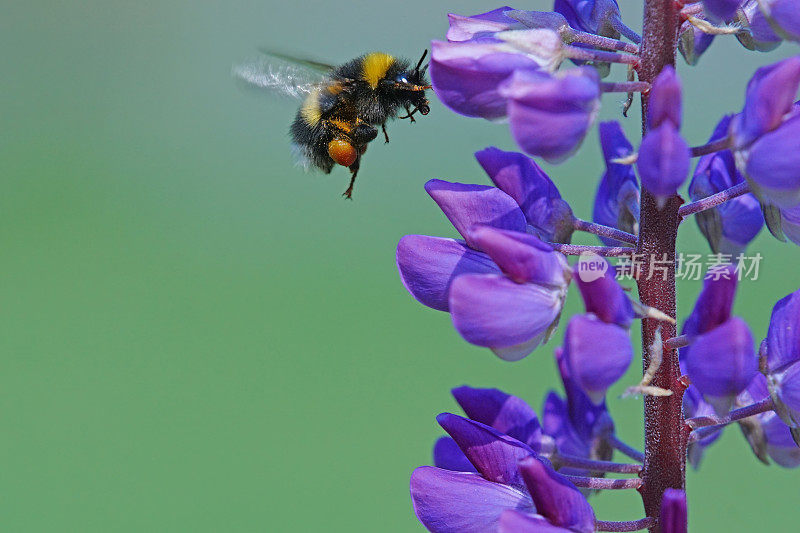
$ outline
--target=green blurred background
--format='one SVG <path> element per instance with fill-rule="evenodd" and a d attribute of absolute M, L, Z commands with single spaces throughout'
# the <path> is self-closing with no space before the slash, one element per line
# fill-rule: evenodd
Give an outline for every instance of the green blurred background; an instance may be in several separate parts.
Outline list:
<path fill-rule="evenodd" d="M 483 2 L 323 2 L 231 1 L 19 2 L 5 5 L 0 23 L 0 118 L 0 242 L 3 248 L 0 317 L 2 357 L 2 530 L 18 532 L 85 531 L 421 531 L 412 514 L 407 485 L 412 468 L 429 462 L 437 412 L 456 409 L 448 388 L 462 384 L 501 387 L 539 406 L 545 391 L 557 382 L 551 355 L 557 340 L 519 363 L 508 364 L 460 340 L 446 315 L 420 306 L 403 290 L 394 267 L 394 246 L 404 233 L 453 235 L 453 230 L 421 187 L 431 177 L 487 184 L 471 153 L 490 144 L 513 147 L 505 126 L 457 116 L 438 104 L 416 124 L 392 123 L 390 146 L 376 142 L 365 158 L 353 203 L 341 200 L 347 172 L 305 176 L 291 161 L 286 134 L 296 104 L 241 90 L 230 77 L 230 67 L 260 46 L 279 47 L 337 62 L 376 48 L 416 58 L 430 39 L 444 36 L 447 11 L 471 14 L 497 7 Z M 688 473 L 692 531 L 788 530 L 797 525 L 800 473 L 756 462 L 735 427 L 712 449 L 699 473 Z M 745 83 L 755 66 L 798 51 L 787 44 L 768 56 L 747 52 L 731 36 L 717 41 L 695 70 L 681 65 L 687 99 L 684 134 L 693 145 L 704 142 L 719 114 L 740 108 Z M 773 302 L 799 286 L 798 249 L 762 233 L 751 248 L 765 256 L 759 281 L 742 283 L 736 307 L 762 338 Z M 579 216 L 587 217 L 601 167 L 596 135 L 591 134 L 578 157 L 548 170 Z M 633 519 L 642 516 L 637 494 L 603 494 L 593 500 L 601 519 Z M 641 445 L 641 400 L 611 400 L 622 437 Z M 681 230 L 681 249 L 706 254 L 707 248 L 692 222 Z M 688 313 L 700 282 L 680 284 L 681 317 Z M 619 118 L 619 94 L 605 98 L 602 118 Z M 641 7 L 626 1 L 627 21 L 640 28 Z M 635 365 L 611 396 L 639 378 Z M 636 111 L 624 123 L 634 139 L 639 119 Z M 573 287 L 566 314 L 582 308 Z M 549 2 L 537 1 L 515 7 L 547 10 Z"/>

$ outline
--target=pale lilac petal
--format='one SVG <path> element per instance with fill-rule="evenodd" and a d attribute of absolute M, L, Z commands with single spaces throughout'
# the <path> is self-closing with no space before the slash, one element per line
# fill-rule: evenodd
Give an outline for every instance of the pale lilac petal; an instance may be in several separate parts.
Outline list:
<path fill-rule="evenodd" d="M 456 42 L 487 39 L 492 37 L 494 33 L 511 29 L 515 27 L 522 27 L 516 21 L 505 16 L 502 12 L 512 10 L 513 8 L 505 6 L 481 14 L 470 16 L 465 16 L 454 14 L 448 14 L 449 28 L 446 35 L 447 41 Z"/>
<path fill-rule="evenodd" d="M 447 470 L 462 472 L 476 472 L 475 468 L 469 461 L 453 439 L 449 437 L 441 437 L 436 442 L 434 446 L 433 453 L 434 466 Z"/>
<path fill-rule="evenodd" d="M 541 429 L 536 412 L 524 401 L 516 396 L 510 395 L 497 389 L 474 388 L 465 386 L 452 389 L 452 394 L 469 418 L 494 428 L 500 432 L 534 447 L 538 444 L 541 434 Z"/>
<path fill-rule="evenodd" d="M 396 259 L 402 283 L 411 295 L 421 303 L 434 309 L 445 311 L 449 309 L 448 297 L 452 281 L 460 275 L 470 273 L 499 273 L 499 270 L 489 257 L 468 247 L 463 241 L 420 235 L 406 235 L 400 241 L 397 248 Z"/>
<path fill-rule="evenodd" d="M 484 480 L 479 474 L 456 472 L 423 466 L 416 469 L 411 476 L 410 489 L 415 514 L 428 530 L 434 533 L 486 533 L 496 530 L 501 515 L 506 509 L 534 510 L 530 498 L 524 491 L 505 485 Z"/>
<path fill-rule="evenodd" d="M 491 348 L 510 348 L 540 337 L 542 341 L 559 316 L 563 305 L 564 292 L 531 284 L 518 284 L 504 276 L 496 275 L 468 275 L 458 277 L 452 284 L 450 294 L 450 310 L 456 330 L 470 343 Z"/>
<path fill-rule="evenodd" d="M 498 188 L 479 185 L 456 183 L 435 179 L 428 181 L 425 185 L 425 189 L 442 210 L 453 225 L 471 247 L 479 248 L 471 239 L 470 229 L 477 224 L 483 224 L 499 228 L 524 232 L 527 226 L 524 215 L 514 200 Z"/>
<path fill-rule="evenodd" d="M 449 413 L 444 413 L 437 416 L 437 421 L 448 434 L 453 438 L 469 461 L 473 464 L 478 472 L 489 481 L 517 486 L 523 485 L 517 466 L 519 460 L 536 452 L 526 444 L 499 432 L 487 425 Z"/>

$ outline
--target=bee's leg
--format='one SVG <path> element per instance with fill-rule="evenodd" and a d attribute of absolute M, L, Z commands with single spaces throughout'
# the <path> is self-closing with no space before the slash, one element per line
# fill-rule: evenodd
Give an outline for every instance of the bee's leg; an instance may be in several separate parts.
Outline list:
<path fill-rule="evenodd" d="M 398 117 L 401 119 L 410 119 L 411 124 L 412 123 L 416 122 L 416 121 L 413 116 L 414 112 L 416 112 L 416 107 L 414 111 L 411 111 L 407 105 L 403 106 L 407 112 L 407 115 L 402 117 Z"/>
<path fill-rule="evenodd" d="M 389 137 L 386 128 L 385 121 L 382 125 L 382 131 L 384 135 L 385 139 L 385 144 L 388 144 L 389 142 Z"/>
<path fill-rule="evenodd" d="M 358 172 L 360 164 L 360 155 L 353 164 L 349 168 L 351 173 L 351 177 L 348 188 L 346 190 L 342 195 L 344 198 L 352 200 L 352 196 L 354 185 Z"/>

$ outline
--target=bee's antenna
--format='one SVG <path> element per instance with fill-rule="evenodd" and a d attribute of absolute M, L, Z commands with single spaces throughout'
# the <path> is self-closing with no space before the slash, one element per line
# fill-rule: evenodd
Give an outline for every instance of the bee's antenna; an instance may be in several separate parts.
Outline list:
<path fill-rule="evenodd" d="M 422 55 L 415 68 L 415 71 L 418 72 L 420 71 L 420 68 L 426 57 L 428 53 L 428 49 L 425 49 Z"/>
<path fill-rule="evenodd" d="M 426 73 L 429 66 L 429 63 L 427 63 L 419 72 L 420 75 L 424 76 Z"/>

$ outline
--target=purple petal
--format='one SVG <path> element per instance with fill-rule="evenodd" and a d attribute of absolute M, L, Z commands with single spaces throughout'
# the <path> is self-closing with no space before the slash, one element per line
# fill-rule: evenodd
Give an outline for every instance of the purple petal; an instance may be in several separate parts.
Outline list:
<path fill-rule="evenodd" d="M 525 402 L 519 398 L 495 389 L 474 388 L 465 386 L 452 389 L 453 396 L 470 419 L 492 427 L 500 432 L 535 448 L 541 436 L 541 430 L 536 412 Z"/>
<path fill-rule="evenodd" d="M 597 223 L 620 229 L 634 234 L 638 225 L 638 211 L 640 200 L 639 184 L 633 166 L 615 163 L 611 160 L 628 156 L 633 152 L 633 148 L 625 136 L 620 124 L 615 121 L 601 122 L 598 127 L 601 145 L 606 166 L 606 170 L 602 177 L 595 197 L 593 213 L 593 220 Z M 605 237 L 599 237 L 603 243 L 610 246 L 620 245 L 618 241 Z"/>
<path fill-rule="evenodd" d="M 474 42 L 452 43 L 434 40 L 431 45 L 430 74 L 435 93 L 446 106 L 457 113 L 468 116 L 492 119 L 506 116 L 506 98 L 498 94 L 498 86 L 503 82 L 515 71 L 519 69 L 537 70 L 540 66 L 535 60 L 513 50 L 511 46 L 504 43 L 486 43 Z"/>
<path fill-rule="evenodd" d="M 449 310 L 448 298 L 452 281 L 460 275 L 470 273 L 499 273 L 499 270 L 487 255 L 473 250 L 460 241 L 449 239 L 419 235 L 407 235 L 402 238 L 397 246 L 396 259 L 402 283 L 411 295 L 421 303 L 434 309 L 445 311 Z"/>
<path fill-rule="evenodd" d="M 687 21 L 680 26 L 678 43 L 679 49 L 688 65 L 696 65 L 704 52 L 709 48 L 715 37 L 715 36 L 704 32 Z"/>
<path fill-rule="evenodd" d="M 453 439 L 449 437 L 441 437 L 436 441 L 433 451 L 433 458 L 435 466 L 442 469 L 460 472 L 477 472 L 474 466 L 469 461 Z"/>
<path fill-rule="evenodd" d="M 544 240 L 551 242 L 569 242 L 573 229 L 573 216 L 568 204 L 561 197 L 555 185 L 539 166 L 530 158 L 518 152 L 508 152 L 491 147 L 474 153 L 476 158 L 495 185 L 512 197 L 521 208 L 528 222 Z"/>
<path fill-rule="evenodd" d="M 594 437 L 596 426 L 611 422 L 606 408 L 605 401 L 595 404 L 572 376 L 563 349 L 559 347 L 554 350 L 554 356 L 566 395 L 568 415 L 572 426 L 581 439 L 586 442 L 592 441 Z"/>
<path fill-rule="evenodd" d="M 749 49 L 764 52 L 770 51 L 776 48 L 782 42 L 782 38 L 774 32 L 769 22 L 760 8 L 758 0 L 746 0 L 742 5 L 738 13 L 737 20 L 747 31 L 739 32 L 736 36 L 742 45 Z"/>
<path fill-rule="evenodd" d="M 800 205 L 793 208 L 785 209 L 780 209 L 781 217 L 781 228 L 789 240 L 798 245 L 800 245 Z"/>
<path fill-rule="evenodd" d="M 501 515 L 498 528 L 497 533 L 570 533 L 571 530 L 551 525 L 545 518 L 540 515 L 531 514 L 513 510 L 507 510 Z"/>
<path fill-rule="evenodd" d="M 684 323 L 682 333 L 691 336 L 703 334 L 717 327 L 725 322 L 730 318 L 735 296 L 738 279 L 733 265 L 729 265 L 720 270 L 720 276 L 707 276 L 704 280 L 702 289 L 691 313 Z"/>
<path fill-rule="evenodd" d="M 501 433 L 487 425 L 454 414 L 444 413 L 437 416 L 437 421 L 442 427 L 455 441 L 468 459 L 482 476 L 490 481 L 517 486 L 523 485 L 517 466 L 519 460 L 536 452 L 526 444 Z"/>
<path fill-rule="evenodd" d="M 609 23 L 610 19 L 620 17 L 619 8 L 615 0 L 554 0 L 554 11 L 562 14 L 573 28 L 587 32 L 615 38 L 619 38 L 619 33 L 615 31 Z"/>
<path fill-rule="evenodd" d="M 771 377 L 776 382 L 776 386 L 778 398 L 783 405 L 789 408 L 791 417 L 800 420 L 800 363 L 795 363 L 780 373 Z"/>
<path fill-rule="evenodd" d="M 627 329 L 633 321 L 635 314 L 631 301 L 615 278 L 612 267 L 605 270 L 601 277 L 581 275 L 580 268 L 585 265 L 591 264 L 587 261 L 579 262 L 575 265 L 576 273 L 574 278 L 584 300 L 586 313 L 591 313 L 604 322 L 616 324 Z"/>
<path fill-rule="evenodd" d="M 677 130 L 681 125 L 682 101 L 681 97 L 682 91 L 680 81 L 673 67 L 667 65 L 654 80 L 651 88 L 647 112 L 647 129 L 656 129 L 666 120 L 670 121 Z"/>
<path fill-rule="evenodd" d="M 791 41 L 800 42 L 800 2 L 797 0 L 764 0 L 761 4 L 767 18 L 779 34 L 786 39 Z"/>
<path fill-rule="evenodd" d="M 800 447 L 795 443 L 789 428 L 775 413 L 770 412 L 759 416 L 766 443 L 767 453 L 776 463 L 785 468 L 795 468 L 800 466 Z"/>
<path fill-rule="evenodd" d="M 685 419 L 697 416 L 715 416 L 716 412 L 712 405 L 706 402 L 696 387 L 691 386 L 685 391 L 682 405 Z M 722 434 L 722 429 L 711 433 L 698 441 L 689 444 L 688 449 L 688 461 L 694 469 L 698 469 L 706 448 L 716 442 Z"/>
<path fill-rule="evenodd" d="M 517 71 L 500 87 L 500 94 L 508 98 L 508 113 L 511 133 L 518 145 L 527 153 L 541 157 L 552 163 L 563 161 L 577 150 L 594 120 L 599 106 L 599 79 L 595 70 L 590 67 L 580 67 L 549 76 L 539 72 Z"/>
<path fill-rule="evenodd" d="M 486 252 L 489 256 L 509 278 L 518 283 L 532 283 L 556 289 L 565 290 L 571 279 L 571 272 L 563 254 L 554 251 L 552 247 L 530 234 L 496 229 L 488 226 L 477 226 L 471 233 L 473 243 L 479 248 Z"/>
<path fill-rule="evenodd" d="M 732 125 L 732 131 L 736 140 L 737 147 L 747 146 L 760 136 L 774 129 L 782 123 L 785 114 L 791 110 L 800 84 L 800 56 L 794 56 L 758 69 L 749 82 L 746 90 L 745 103 L 742 113 L 736 117 Z"/>
<path fill-rule="evenodd" d="M 800 360 L 800 290 L 788 295 L 777 302 L 773 308 L 770 320 L 767 339 L 767 361 L 770 372 L 778 372 L 790 365 Z"/>
<path fill-rule="evenodd" d="M 689 147 L 679 134 L 674 125 L 669 121 L 664 121 L 659 127 L 648 132 L 643 139 L 640 148 L 637 166 L 643 187 L 656 196 L 664 198 L 674 195 L 685 180 L 689 171 L 690 157 Z"/>
<path fill-rule="evenodd" d="M 499 189 L 487 186 L 447 182 L 442 180 L 434 179 L 427 182 L 424 188 L 441 209 L 456 229 L 465 239 L 468 245 L 474 248 L 479 248 L 471 239 L 471 228 L 479 223 L 499 228 L 525 232 L 527 226 L 523 213 L 512 198 Z"/>
<path fill-rule="evenodd" d="M 434 533 L 482 533 L 496 530 L 501 513 L 507 509 L 522 509 L 533 510 L 532 503 L 528 495 L 522 491 L 509 486 L 491 482 L 484 479 L 479 474 L 453 472 L 432 467 L 423 466 L 416 469 L 411 476 L 410 489 L 415 514 L 428 530 Z"/>
<path fill-rule="evenodd" d="M 747 156 L 745 172 L 757 195 L 780 207 L 789 208 L 800 205 L 800 114 L 796 114 L 776 129 L 763 135 L 753 143 Z"/>
<path fill-rule="evenodd" d="M 512 10 L 513 8 L 504 6 L 485 13 L 471 16 L 465 16 L 453 14 L 448 14 L 449 26 L 446 36 L 448 41 L 455 42 L 484 39 L 489 38 L 496 32 L 507 30 L 520 25 L 515 21 L 505 16 L 502 12 Z"/>
<path fill-rule="evenodd" d="M 572 531 L 589 533 L 594 532 L 595 520 L 592 508 L 577 488 L 563 476 L 557 473 L 547 464 L 535 456 L 523 459 L 519 464 L 519 469 L 534 503 L 537 512 L 553 525 L 567 528 Z"/>
<path fill-rule="evenodd" d="M 732 317 L 722 325 L 696 338 L 686 351 L 685 361 L 687 372 L 694 386 L 714 404 L 718 412 L 728 410 L 719 408 L 725 406 L 729 407 L 732 399 L 748 386 L 758 371 L 758 361 L 753 346 L 753 339 L 747 324 L 739 317 Z"/>
<path fill-rule="evenodd" d="M 564 357 L 571 377 L 596 405 L 601 403 L 608 388 L 622 377 L 630 364 L 633 354 L 632 346 L 627 330 L 616 325 L 603 322 L 592 315 L 576 315 L 570 321 L 565 332 Z"/>
<path fill-rule="evenodd" d="M 589 458 L 590 452 L 588 443 L 580 437 L 570 422 L 567 405 L 565 401 L 554 392 L 550 391 L 545 398 L 542 410 L 542 427 L 545 433 L 554 439 L 558 451 L 563 454 Z M 576 471 L 572 469 L 562 469 L 562 472 L 577 475 L 587 475 L 586 471 Z"/>
<path fill-rule="evenodd" d="M 667 488 L 664 493 L 661 506 L 661 533 L 687 533 L 688 527 L 687 502 L 685 492 L 682 490 Z"/>
<path fill-rule="evenodd" d="M 458 276 L 451 286 L 449 305 L 454 327 L 470 343 L 495 349 L 512 348 L 521 346 L 520 350 L 503 354 L 508 361 L 522 358 L 546 340 L 546 336 L 561 312 L 564 296 L 561 291 L 530 284 L 518 284 L 503 276 L 495 275 L 468 275 Z"/>

